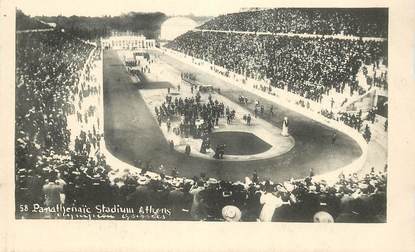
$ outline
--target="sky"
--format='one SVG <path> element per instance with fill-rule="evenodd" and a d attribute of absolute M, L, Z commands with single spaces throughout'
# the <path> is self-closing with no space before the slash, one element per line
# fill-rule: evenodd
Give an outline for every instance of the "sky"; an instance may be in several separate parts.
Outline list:
<path fill-rule="evenodd" d="M 122 13 L 127 13 L 131 11 L 144 12 L 151 12 L 160 11 L 168 15 L 180 15 L 193 14 L 197 16 L 215 16 L 222 14 L 239 11 L 240 8 L 249 7 L 276 7 L 281 0 L 234 0 L 230 1 L 218 0 L 114 0 L 110 1 L 106 0 L 16 0 L 15 3 L 17 7 L 27 14 L 32 16 L 43 15 L 49 16 L 54 15 L 62 15 L 64 16 L 79 15 L 87 16 L 118 15 Z"/>

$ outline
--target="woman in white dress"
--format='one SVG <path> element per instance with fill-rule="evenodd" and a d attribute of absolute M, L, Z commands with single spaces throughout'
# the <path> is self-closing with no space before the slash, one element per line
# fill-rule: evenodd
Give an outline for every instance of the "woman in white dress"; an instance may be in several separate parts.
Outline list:
<path fill-rule="evenodd" d="M 263 206 L 260 214 L 259 219 L 262 222 L 271 222 L 276 208 L 282 207 L 283 203 L 283 202 L 281 198 L 276 196 L 272 193 L 272 189 L 268 187 L 265 192 L 263 192 L 260 198 L 260 202 Z"/>
<path fill-rule="evenodd" d="M 288 124 L 289 124 L 287 116 L 286 118 L 285 116 L 282 124 L 282 130 L 281 134 L 282 136 L 286 136 L 290 135 L 288 133 Z"/>

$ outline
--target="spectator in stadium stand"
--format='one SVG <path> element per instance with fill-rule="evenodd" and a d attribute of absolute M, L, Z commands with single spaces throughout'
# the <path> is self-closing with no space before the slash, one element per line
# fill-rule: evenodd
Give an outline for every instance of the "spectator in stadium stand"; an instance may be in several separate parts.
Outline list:
<path fill-rule="evenodd" d="M 225 221 L 230 222 L 238 222 L 241 218 L 241 213 L 240 209 L 235 206 L 231 205 L 226 205 L 228 206 L 223 207 L 222 212 L 222 216 Z"/>
<path fill-rule="evenodd" d="M 255 170 L 253 174 L 252 175 L 252 181 L 254 184 L 258 184 L 259 182 L 257 171 Z"/>
<path fill-rule="evenodd" d="M 190 213 L 193 220 L 202 220 L 207 217 L 206 216 L 206 209 L 202 196 L 201 192 L 205 190 L 203 181 L 199 180 L 192 186 L 189 192 L 193 197 Z"/>
<path fill-rule="evenodd" d="M 380 41 L 345 40 L 329 38 L 309 38 L 282 36 L 271 36 L 247 34 L 206 32 L 191 31 L 180 36 L 168 44 L 167 47 L 210 62 L 227 69 L 223 74 L 229 77 L 229 71 L 241 74 L 254 79 L 268 81 L 271 85 L 299 95 L 317 102 L 321 102 L 324 94 L 328 94 L 331 89 L 342 94 L 349 85 L 351 95 L 357 92 L 364 93 L 363 88 L 359 86 L 356 77 L 361 66 L 375 64 L 379 61 L 386 63 L 386 52 L 387 42 Z M 278 52 L 272 55 L 267 52 Z"/>
<path fill-rule="evenodd" d="M 147 205 L 149 203 L 149 199 L 151 196 L 151 192 L 149 188 L 150 179 L 144 176 L 141 176 L 137 181 L 137 185 L 133 191 L 133 192 L 128 194 L 126 198 L 126 206 L 130 207 L 143 206 Z"/>
<path fill-rule="evenodd" d="M 179 174 L 177 170 L 177 168 L 173 168 L 172 173 L 171 171 L 171 176 L 173 179 L 177 178 L 178 174 Z"/>
<path fill-rule="evenodd" d="M 262 194 L 260 198 L 260 204 L 262 205 L 262 209 L 260 214 L 259 219 L 262 222 L 271 222 L 276 208 L 280 207 L 284 204 L 283 203 L 280 197 L 275 196 L 273 193 L 274 190 L 269 181 L 266 181 L 265 186 L 265 190 Z"/>
<path fill-rule="evenodd" d="M 27 191 L 28 195 L 27 198 L 29 199 L 29 203 L 31 204 L 40 203 L 44 201 L 43 192 L 44 179 L 42 179 L 42 176 L 38 173 L 40 172 L 33 170 L 35 169 L 31 169 L 29 170 L 28 171 L 28 186 L 27 184 L 28 189 Z"/>
<path fill-rule="evenodd" d="M 290 32 L 300 34 L 306 33 L 309 34 L 335 35 L 335 34 L 350 35 L 360 37 L 387 37 L 388 16 L 388 12 L 386 8 L 378 9 L 350 9 L 292 8 L 274 8 L 276 9 L 259 10 L 255 10 L 228 14 L 219 16 L 203 24 L 198 28 L 208 30 L 241 31 L 259 32 L 286 33 Z"/>
<path fill-rule="evenodd" d="M 55 207 L 59 204 L 61 203 L 61 193 L 63 193 L 63 185 L 59 185 L 55 182 L 56 180 L 56 174 L 52 171 L 49 175 L 49 181 L 43 186 L 42 190 L 44 194 L 45 200 L 45 206 L 48 207 Z M 52 217 L 54 217 L 53 214 Z"/>
<path fill-rule="evenodd" d="M 168 197 L 169 200 L 167 204 L 171 206 L 172 210 L 172 216 L 176 217 L 180 220 L 191 220 L 190 215 L 190 210 L 192 206 L 193 199 L 193 195 L 189 193 L 191 187 L 191 183 L 184 183 L 186 184 L 180 183 L 182 184 L 176 184 L 176 185 L 173 190 L 170 191 Z"/>
<path fill-rule="evenodd" d="M 313 217 L 313 222 L 318 223 L 333 223 L 334 221 L 333 217 L 328 213 L 323 211 L 319 211 L 321 212 L 317 212 Z"/>

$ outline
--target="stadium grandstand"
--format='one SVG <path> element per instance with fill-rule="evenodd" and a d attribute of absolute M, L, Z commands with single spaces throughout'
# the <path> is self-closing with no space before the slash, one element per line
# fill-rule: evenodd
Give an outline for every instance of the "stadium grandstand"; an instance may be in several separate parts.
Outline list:
<path fill-rule="evenodd" d="M 99 40 L 89 41 L 83 40 L 63 31 L 53 29 L 49 31 L 36 31 L 16 34 L 16 99 L 15 172 L 16 218 L 96 219 L 217 221 L 340 222 L 357 223 L 373 223 L 386 222 L 387 165 L 380 167 L 370 167 L 362 172 L 338 173 L 331 180 L 319 179 L 314 170 L 299 173 L 302 177 L 274 181 L 261 174 L 260 167 L 252 173 L 247 173 L 234 180 L 208 175 L 204 172 L 184 175 L 174 167 L 153 167 L 150 162 L 137 160 L 131 165 L 117 159 L 106 149 L 109 145 L 104 138 L 104 96 L 118 95 L 122 87 L 120 77 L 116 81 L 116 92 L 103 91 L 103 62 L 110 53 L 103 50 Z M 217 17 L 169 42 L 164 48 L 140 58 L 144 74 L 150 76 L 156 72 L 154 63 L 166 49 L 210 64 L 212 70 L 227 78 L 237 75 L 243 76 L 245 83 L 255 79 L 254 92 L 271 94 L 273 90 L 282 90 L 300 96 L 303 102 L 320 104 L 318 113 L 346 127 L 365 139 L 365 146 L 373 139 L 374 131 L 369 129 L 379 116 L 374 106 L 364 107 L 349 101 L 360 100 L 375 89 L 387 93 L 388 44 L 387 39 L 388 12 L 384 9 L 269 9 L 229 14 Z M 170 119 L 189 113 L 197 115 L 199 107 L 209 112 L 209 117 L 219 105 L 209 98 L 208 105 L 197 104 L 191 97 L 175 104 L 166 97 L 158 114 L 164 113 L 158 124 L 169 127 Z M 45 28 L 44 24 L 17 11 L 16 30 L 37 30 Z M 381 40 L 367 40 L 329 37 L 337 34 L 348 36 L 384 38 Z M 144 124 L 145 115 L 140 114 L 133 124 Z M 340 136 L 330 136 L 332 147 Z M 357 111 L 346 110 L 345 106 L 357 107 Z M 325 35 L 321 37 L 308 37 L 303 34 Z M 131 95 L 133 89 L 127 89 L 126 96 Z M 122 65 L 116 62 L 107 67 Z M 384 127 L 383 135 L 387 130 L 387 120 Z M 267 32 L 272 34 L 254 34 L 258 32 Z M 111 123 L 120 123 L 111 117 Z M 143 206 L 135 212 L 137 206 Z"/>
<path fill-rule="evenodd" d="M 378 37 L 387 38 L 388 16 L 388 11 L 384 8 L 357 9 L 325 8 L 277 8 L 279 9 L 256 10 L 249 10 L 220 16 L 198 27 L 199 29 L 206 30 L 241 31 L 279 33 L 312 34 L 329 35 L 337 35 L 339 34 L 347 36 L 368 37 Z"/>

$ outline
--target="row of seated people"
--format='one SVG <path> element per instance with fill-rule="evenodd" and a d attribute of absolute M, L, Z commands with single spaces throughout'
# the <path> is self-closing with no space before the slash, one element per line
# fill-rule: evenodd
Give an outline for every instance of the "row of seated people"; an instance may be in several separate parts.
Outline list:
<path fill-rule="evenodd" d="M 169 48 L 206 61 L 225 68 L 230 71 L 252 78 L 269 81 L 274 86 L 287 89 L 291 92 L 320 103 L 323 94 L 327 94 L 330 89 L 334 89 L 339 93 L 343 93 L 348 85 L 351 96 L 356 93 L 364 92 L 358 82 L 356 76 L 362 65 L 369 65 L 379 61 L 386 62 L 387 42 L 341 40 L 329 38 L 308 38 L 281 36 L 275 36 L 227 33 L 201 32 L 189 32 L 180 36 L 166 46 Z"/>
<path fill-rule="evenodd" d="M 66 207 L 87 206 L 92 209 L 96 206 L 105 205 L 109 207 L 116 206 L 123 208 L 136 208 L 140 206 L 150 206 L 154 209 L 169 209 L 167 220 L 221 221 L 228 220 L 223 214 L 223 209 L 232 206 L 239 214 L 239 218 L 232 221 L 259 221 L 312 222 L 316 213 L 324 212 L 328 222 L 386 222 L 386 194 L 387 176 L 386 169 L 382 172 L 373 169 L 362 177 L 355 173 L 347 175 L 341 174 L 335 182 L 329 183 L 323 180 L 314 179 L 313 174 L 301 180 L 291 180 L 280 183 L 274 183 L 269 180 L 260 180 L 256 172 L 250 178 L 246 177 L 244 181 L 234 182 L 209 178 L 204 174 L 191 178 L 179 177 L 177 170 L 173 170 L 172 176 L 166 176 L 162 174 L 155 176 L 145 171 L 140 173 L 136 172 L 125 171 L 123 176 L 119 176 L 114 179 L 108 179 L 109 167 L 105 168 L 105 162 L 101 163 L 101 168 L 92 168 L 97 164 L 90 164 L 82 165 L 83 161 L 77 161 L 55 171 L 59 176 L 48 176 L 49 180 L 40 181 L 41 176 L 33 172 L 27 175 L 31 187 L 27 191 L 33 195 L 37 191 L 36 197 L 46 195 L 46 202 L 53 206 L 63 203 Z M 59 188 L 61 196 L 54 199 L 48 193 L 45 186 L 52 184 Z M 121 219 L 121 213 L 110 214 L 116 219 Z M 38 217 L 44 217 L 44 213 L 40 213 Z"/>
<path fill-rule="evenodd" d="M 273 9 L 254 11 L 241 12 L 222 15 L 207 22 L 197 28 L 209 30 L 236 31 L 283 33 L 317 34 L 326 35 L 339 35 L 337 34 L 367 37 L 381 37 L 386 38 L 388 29 L 388 10 L 379 8 L 375 9 L 334 9 L 326 8 L 322 9 L 316 8 L 280 8 L 278 9 Z"/>

